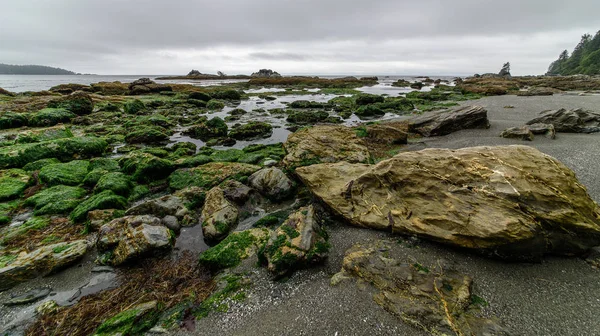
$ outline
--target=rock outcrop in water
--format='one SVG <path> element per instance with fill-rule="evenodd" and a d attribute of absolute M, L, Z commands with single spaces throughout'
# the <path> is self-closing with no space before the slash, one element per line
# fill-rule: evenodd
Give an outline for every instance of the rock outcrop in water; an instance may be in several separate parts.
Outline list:
<path fill-rule="evenodd" d="M 476 147 L 457 150 L 433 149 L 403 153 L 373 166 L 345 162 L 314 165 L 296 169 L 298 176 L 312 192 L 336 213 L 353 225 L 407 234 L 415 234 L 432 240 L 512 259 L 538 259 L 545 253 L 569 255 L 581 253 L 600 243 L 600 210 L 571 170 L 555 159 L 529 147 L 521 146 Z"/>
<path fill-rule="evenodd" d="M 254 78 L 281 78 L 282 76 L 277 72 L 270 69 L 260 69 L 258 72 L 252 73 L 251 77 Z"/>

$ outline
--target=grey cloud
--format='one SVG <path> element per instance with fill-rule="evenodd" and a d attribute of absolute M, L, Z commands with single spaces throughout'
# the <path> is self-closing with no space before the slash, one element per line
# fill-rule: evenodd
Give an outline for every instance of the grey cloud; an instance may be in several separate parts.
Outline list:
<path fill-rule="evenodd" d="M 20 0 L 3 3 L 0 13 L 0 62 L 52 64 L 70 68 L 76 71 L 113 72 L 167 72 L 183 71 L 195 65 L 243 71 L 256 68 L 268 61 L 286 67 L 280 71 L 292 71 L 297 68 L 310 68 L 311 62 L 329 62 L 332 68 L 339 68 L 339 62 L 354 62 L 370 69 L 378 67 L 376 63 L 365 66 L 365 62 L 381 62 L 379 68 L 384 71 L 386 62 L 409 62 L 422 64 L 424 70 L 437 64 L 452 64 L 456 59 L 469 58 L 477 65 L 480 59 L 489 59 L 488 67 L 497 67 L 497 56 L 520 60 L 528 64 L 526 71 L 543 71 L 548 64 L 533 66 L 529 62 L 536 60 L 545 62 L 554 59 L 562 49 L 573 47 L 582 33 L 595 33 L 600 2 L 593 0 L 575 0 L 568 2 L 561 0 L 507 0 L 503 1 L 461 0 L 450 1 L 436 0 L 405 1 L 395 0 L 178 0 L 166 1 L 144 0 Z M 470 71 L 466 68 L 443 70 L 448 71 Z"/>

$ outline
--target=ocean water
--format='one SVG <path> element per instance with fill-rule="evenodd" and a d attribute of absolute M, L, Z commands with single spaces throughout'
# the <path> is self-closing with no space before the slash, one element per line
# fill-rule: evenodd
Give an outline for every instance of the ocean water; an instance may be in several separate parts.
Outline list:
<path fill-rule="evenodd" d="M 13 92 L 38 91 L 47 90 L 56 85 L 69 83 L 90 85 L 89 84 L 106 81 L 107 82 L 119 81 L 125 83 L 131 82 L 143 77 L 147 77 L 154 80 L 158 77 L 163 77 L 166 75 L 114 75 L 110 76 L 94 75 L 0 75 L 0 88 Z M 362 91 L 377 94 L 387 94 L 393 97 L 411 90 L 391 87 L 391 84 L 399 79 L 405 79 L 413 82 L 419 78 L 411 76 L 378 76 L 380 84 L 367 88 L 363 88 Z M 221 85 L 246 80 L 202 80 L 198 81 L 184 80 L 157 81 L 159 83 L 165 83 L 190 84 L 200 86 Z M 441 76 L 430 76 L 430 78 L 435 79 L 439 78 L 451 81 L 455 77 Z M 338 78 L 344 76 L 321 76 L 324 78 Z"/>

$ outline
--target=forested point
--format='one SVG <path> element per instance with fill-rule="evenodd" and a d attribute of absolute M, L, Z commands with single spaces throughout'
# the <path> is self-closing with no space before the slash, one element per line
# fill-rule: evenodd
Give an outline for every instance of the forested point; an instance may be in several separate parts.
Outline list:
<path fill-rule="evenodd" d="M 69 71 L 64 69 L 37 65 L 18 65 L 0 64 L 0 75 L 76 75 L 76 72 Z"/>
<path fill-rule="evenodd" d="M 592 35 L 588 34 L 583 35 L 581 40 L 570 55 L 568 51 L 564 50 L 560 55 L 558 59 L 551 64 L 548 70 L 548 75 L 573 75 L 577 74 L 594 75 L 600 74 L 600 31 L 598 31 L 593 38 Z"/>

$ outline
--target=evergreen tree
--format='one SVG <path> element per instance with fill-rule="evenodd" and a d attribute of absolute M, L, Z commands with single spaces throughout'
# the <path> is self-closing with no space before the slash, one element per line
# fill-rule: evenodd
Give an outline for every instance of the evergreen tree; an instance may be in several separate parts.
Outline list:
<path fill-rule="evenodd" d="M 550 64 L 547 75 L 572 75 L 577 74 L 596 75 L 600 75 L 600 30 L 593 37 L 589 34 L 584 34 L 570 56 L 566 50 L 561 53 L 558 59 Z"/>

